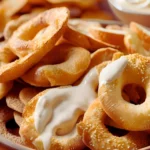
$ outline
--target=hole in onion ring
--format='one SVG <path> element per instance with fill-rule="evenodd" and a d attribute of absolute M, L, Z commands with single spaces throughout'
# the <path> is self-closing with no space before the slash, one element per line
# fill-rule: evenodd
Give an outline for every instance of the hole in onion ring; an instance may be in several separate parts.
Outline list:
<path fill-rule="evenodd" d="M 129 133 L 127 130 L 121 129 L 116 128 L 111 126 L 105 125 L 109 132 L 115 136 L 121 137 L 124 136 Z"/>
<path fill-rule="evenodd" d="M 33 27 L 28 30 L 28 32 L 27 32 L 22 35 L 20 35 L 20 38 L 23 40 L 28 41 L 34 39 L 35 36 L 36 38 L 37 34 L 40 34 L 38 33 L 44 31 L 44 29 L 49 25 L 44 23 L 42 24 L 43 23 L 36 25 L 38 26 L 35 25 L 34 29 Z"/>
<path fill-rule="evenodd" d="M 1 33 L 0 35 L 0 42 L 4 41 L 5 40 L 3 35 Z"/>
<path fill-rule="evenodd" d="M 145 101 L 146 95 L 146 93 L 143 87 L 137 84 L 133 83 L 134 84 L 128 84 L 123 87 L 122 93 L 122 97 L 127 101 L 131 103 L 136 105 L 141 104 Z"/>
<path fill-rule="evenodd" d="M 56 65 L 62 63 L 64 63 L 66 60 L 67 62 L 67 60 L 70 56 L 68 55 L 71 55 L 71 51 L 69 54 L 67 50 L 65 50 L 61 49 L 63 50 L 63 54 L 62 51 L 59 50 L 54 48 L 54 49 L 51 50 L 41 61 L 41 62 L 43 65 L 46 64 L 44 65 L 49 64 L 54 65 L 55 64 Z M 56 54 L 57 51 L 57 56 Z M 67 47 L 65 48 L 67 49 Z"/>
<path fill-rule="evenodd" d="M 6 122 L 6 127 L 8 131 L 9 132 L 14 135 L 19 136 L 19 127 L 16 123 L 14 119 L 12 119 Z"/>

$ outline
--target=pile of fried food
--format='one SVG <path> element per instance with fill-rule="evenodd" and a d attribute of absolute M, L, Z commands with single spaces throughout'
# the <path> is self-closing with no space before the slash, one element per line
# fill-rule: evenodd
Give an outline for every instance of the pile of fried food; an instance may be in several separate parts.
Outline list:
<path fill-rule="evenodd" d="M 5 143 L 9 141 L 13 143 L 13 148 L 20 149 L 59 150 L 79 150 L 83 149 L 102 150 L 112 149 L 121 150 L 136 150 L 150 145 L 150 104 L 149 100 L 150 90 L 150 31 L 141 25 L 133 22 L 128 26 L 109 25 L 103 26 L 97 22 L 87 21 L 82 19 L 74 20 L 69 18 L 71 17 L 94 16 L 95 11 L 88 11 L 96 1 L 66 0 L 15 0 L 16 5 L 14 5 L 14 0 L 4 0 L 0 2 L 0 11 L 1 19 L 0 30 L 1 34 L 0 39 L 0 113 L 0 142 Z M 109 19 L 108 15 L 104 15 L 104 19 Z M 17 147 L 22 145 L 22 149 Z"/>

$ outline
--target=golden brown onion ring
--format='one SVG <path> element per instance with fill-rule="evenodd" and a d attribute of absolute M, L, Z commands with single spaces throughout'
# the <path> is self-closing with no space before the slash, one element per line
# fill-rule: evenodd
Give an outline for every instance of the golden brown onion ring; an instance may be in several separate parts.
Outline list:
<path fill-rule="evenodd" d="M 78 124 L 77 127 L 79 133 L 82 137 L 83 142 L 91 149 L 96 150 L 116 149 L 123 150 L 132 150 L 130 149 L 138 150 L 138 148 L 141 148 L 146 146 L 150 144 L 149 136 L 147 133 L 141 132 L 129 132 L 128 134 L 121 137 L 114 136 L 108 129 L 105 125 L 105 120 L 108 117 L 101 107 L 101 105 L 98 99 L 96 99 L 90 106 L 86 112 L 84 116 L 83 121 Z"/>

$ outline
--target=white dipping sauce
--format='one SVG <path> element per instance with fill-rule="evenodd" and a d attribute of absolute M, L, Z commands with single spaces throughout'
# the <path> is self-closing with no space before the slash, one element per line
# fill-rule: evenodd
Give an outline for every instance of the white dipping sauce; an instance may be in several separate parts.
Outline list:
<path fill-rule="evenodd" d="M 48 150 L 50 149 L 51 141 L 52 136 L 55 136 L 58 129 L 62 129 L 61 133 L 62 132 L 67 132 L 63 134 L 67 134 L 68 131 L 72 131 L 80 115 L 82 115 L 87 109 L 90 104 L 97 96 L 96 89 L 98 85 L 98 73 L 96 69 L 97 68 L 92 68 L 86 75 L 78 86 L 67 87 L 61 88 L 55 88 L 51 89 L 44 95 L 40 97 L 36 105 L 34 116 L 35 123 L 35 127 L 38 133 L 39 133 L 39 137 L 33 142 L 36 147 L 36 142 L 41 141 L 43 141 L 42 142 L 44 146 L 44 150 Z"/>
<path fill-rule="evenodd" d="M 99 79 L 100 86 L 103 86 L 101 85 L 106 84 L 115 80 L 121 75 L 125 68 L 128 62 L 127 58 L 123 56 L 118 59 L 109 64 L 103 69 L 102 70 L 100 74 Z"/>
<path fill-rule="evenodd" d="M 132 12 L 143 13 L 150 13 L 150 0 L 111 0 L 116 4 L 113 4 L 119 7 L 123 10 L 128 10 Z"/>

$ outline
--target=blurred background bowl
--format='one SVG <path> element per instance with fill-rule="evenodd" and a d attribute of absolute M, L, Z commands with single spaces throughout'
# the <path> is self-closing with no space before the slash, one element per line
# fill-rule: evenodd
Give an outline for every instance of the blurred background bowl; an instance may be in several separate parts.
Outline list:
<path fill-rule="evenodd" d="M 135 12 L 132 11 L 132 12 L 129 10 L 122 9 L 122 7 L 120 7 L 120 5 L 113 0 L 108 0 L 108 3 L 112 11 L 117 18 L 123 22 L 123 23 L 128 24 L 133 21 L 141 24 L 145 26 L 150 27 L 150 20 L 149 22 L 150 16 L 150 12 L 149 14 L 145 13 Z"/>

